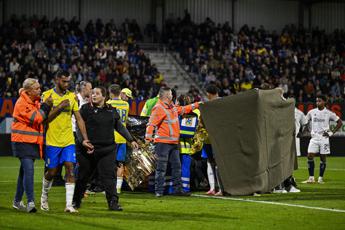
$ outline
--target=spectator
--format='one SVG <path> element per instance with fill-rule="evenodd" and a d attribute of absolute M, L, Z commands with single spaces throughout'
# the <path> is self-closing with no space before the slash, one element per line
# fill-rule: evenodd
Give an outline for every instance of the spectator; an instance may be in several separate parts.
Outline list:
<path fill-rule="evenodd" d="M 332 101 L 344 99 L 344 90 L 345 55 L 345 32 L 338 30 L 328 34 L 315 28 L 309 36 L 304 28 L 298 28 L 293 25 L 286 25 L 280 33 L 266 31 L 263 26 L 249 28 L 246 24 L 235 34 L 227 22 L 223 26 L 214 24 L 208 17 L 203 23 L 197 24 L 189 21 L 191 17 L 187 15 L 184 21 L 171 18 L 166 21 L 163 39 L 171 49 L 178 52 L 189 73 L 193 76 L 203 85 L 207 82 L 214 82 L 220 89 L 220 94 L 229 89 L 228 82 L 232 93 L 236 93 L 266 84 L 271 88 L 280 86 L 284 89 L 284 93 L 295 97 L 298 102 L 312 102 L 318 94 L 328 94 Z"/>
<path fill-rule="evenodd" d="M 72 73 L 72 81 L 89 81 L 94 85 L 102 85 L 107 86 L 114 83 L 130 88 L 133 92 L 133 96 L 146 99 L 152 96 L 153 79 L 157 71 L 151 64 L 150 60 L 138 46 L 135 42 L 142 37 L 139 26 L 135 20 L 126 20 L 123 27 L 117 28 L 112 20 L 105 24 L 99 19 L 95 24 L 92 20 L 87 23 L 84 32 L 80 27 L 80 23 L 74 18 L 69 21 L 57 18 L 49 22 L 46 17 L 39 18 L 35 17 L 28 18 L 24 16 L 20 18 L 13 16 L 0 27 L 0 35 L 3 39 L 0 48 L 0 80 L 6 84 L 1 84 L 0 95 L 6 95 L 11 96 L 15 95 L 24 79 L 35 76 L 46 90 L 53 85 L 53 79 L 56 72 L 61 69 Z"/>

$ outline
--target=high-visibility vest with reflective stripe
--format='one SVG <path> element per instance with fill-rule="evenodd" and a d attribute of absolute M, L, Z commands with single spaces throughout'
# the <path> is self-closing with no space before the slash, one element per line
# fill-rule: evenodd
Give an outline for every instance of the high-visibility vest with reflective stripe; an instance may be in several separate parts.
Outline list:
<path fill-rule="evenodd" d="M 191 149 L 192 144 L 193 142 L 192 138 L 180 138 L 180 154 L 187 154 L 192 155 L 193 153 Z"/>
<path fill-rule="evenodd" d="M 40 154 L 42 158 L 42 148 L 44 140 L 43 133 L 44 129 L 43 122 L 46 117 L 46 115 L 40 108 L 39 100 L 33 102 L 25 92 L 22 92 L 14 107 L 12 127 L 11 136 L 11 142 L 19 142 L 35 144 L 40 144 Z"/>
<path fill-rule="evenodd" d="M 183 138 L 192 138 L 195 134 L 198 123 L 198 118 L 196 114 L 192 114 L 182 117 L 180 117 L 180 137 Z"/>
<path fill-rule="evenodd" d="M 156 97 L 149 99 L 146 101 L 142 110 L 140 116 L 150 116 L 153 108 L 156 104 L 158 101 L 159 97 L 157 95 Z"/>
<path fill-rule="evenodd" d="M 185 106 L 176 106 L 173 104 L 167 104 L 160 100 L 159 99 L 152 111 L 149 122 L 148 121 L 146 132 L 145 139 L 150 140 L 154 140 L 154 142 L 159 143 L 178 144 L 180 136 L 180 128 L 178 116 L 192 112 L 195 109 L 200 105 L 197 103 Z"/>

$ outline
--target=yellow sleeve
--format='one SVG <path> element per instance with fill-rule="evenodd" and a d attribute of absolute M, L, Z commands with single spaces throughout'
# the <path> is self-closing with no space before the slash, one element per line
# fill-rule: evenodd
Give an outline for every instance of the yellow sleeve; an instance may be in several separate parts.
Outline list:
<path fill-rule="evenodd" d="M 129 113 L 129 104 L 127 102 L 126 111 L 126 121 L 127 121 Z"/>
<path fill-rule="evenodd" d="M 41 100 L 44 101 L 48 98 L 49 91 L 46 91 L 42 93 L 42 97 Z"/>
<path fill-rule="evenodd" d="M 144 117 L 148 116 L 147 113 L 147 103 L 146 101 L 141 112 L 140 116 L 146 116 Z"/>

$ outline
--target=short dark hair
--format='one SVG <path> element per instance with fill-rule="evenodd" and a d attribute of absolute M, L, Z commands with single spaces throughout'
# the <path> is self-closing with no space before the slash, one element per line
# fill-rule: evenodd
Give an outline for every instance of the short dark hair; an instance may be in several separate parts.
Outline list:
<path fill-rule="evenodd" d="M 110 85 L 108 89 L 109 93 L 116 95 L 114 96 L 119 96 L 121 92 L 121 87 L 117 84 L 114 84 Z"/>
<path fill-rule="evenodd" d="M 181 95 L 177 98 L 177 100 L 180 106 L 185 106 L 186 104 L 186 99 L 187 101 L 186 96 L 186 95 L 183 94 Z"/>
<path fill-rule="evenodd" d="M 273 88 L 270 86 L 271 85 L 265 82 L 261 84 L 260 87 L 262 90 L 268 90 Z"/>
<path fill-rule="evenodd" d="M 70 76 L 70 73 L 69 72 L 65 70 L 60 70 L 62 71 L 58 71 L 56 74 L 56 78 L 66 77 Z"/>
<path fill-rule="evenodd" d="M 101 86 L 97 86 L 93 89 L 100 89 L 102 94 L 102 96 L 106 97 L 105 98 L 105 102 L 106 101 L 109 99 L 107 91 L 105 87 Z"/>
<path fill-rule="evenodd" d="M 102 96 L 106 97 L 108 95 L 105 87 L 101 86 L 97 86 L 93 89 L 100 89 L 102 94 Z"/>
<path fill-rule="evenodd" d="M 192 101 L 193 101 L 193 100 L 192 96 L 191 96 L 187 94 L 181 94 L 177 99 L 178 102 L 180 106 L 184 106 L 188 104 Z"/>
<path fill-rule="evenodd" d="M 81 81 L 76 84 L 76 88 L 75 91 L 79 93 L 83 88 L 85 88 L 87 84 L 91 84 L 91 82 L 87 81 Z"/>
<path fill-rule="evenodd" d="M 325 102 L 327 102 L 327 97 L 324 95 L 318 95 L 317 98 L 321 99 Z"/>
<path fill-rule="evenodd" d="M 171 91 L 171 88 L 167 87 L 161 87 L 159 91 L 159 97 L 162 98 L 164 94 L 168 91 Z"/>
<path fill-rule="evenodd" d="M 213 84 L 209 84 L 211 85 L 206 86 L 206 92 L 210 94 L 215 95 L 219 93 L 219 91 L 218 87 Z"/>
<path fill-rule="evenodd" d="M 91 82 L 87 81 L 81 81 L 79 84 L 81 89 L 86 87 L 87 84 L 91 84 Z"/>
<path fill-rule="evenodd" d="M 171 89 L 172 95 L 172 101 L 175 103 L 177 97 L 177 93 L 175 89 L 173 88 Z"/>

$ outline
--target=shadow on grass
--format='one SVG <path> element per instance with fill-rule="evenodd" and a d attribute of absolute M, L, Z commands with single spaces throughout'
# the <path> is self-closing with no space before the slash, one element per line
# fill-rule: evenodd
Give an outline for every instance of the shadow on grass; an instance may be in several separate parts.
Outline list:
<path fill-rule="evenodd" d="M 128 208 L 128 211 L 118 212 L 108 211 L 106 205 L 101 205 L 93 206 L 89 202 L 85 206 L 80 209 L 78 214 L 72 214 L 70 215 L 62 213 L 57 213 L 53 211 L 48 213 L 40 211 L 35 214 L 31 214 L 30 219 L 35 218 L 44 218 L 44 222 L 59 223 L 64 223 L 67 227 L 69 223 L 90 227 L 97 229 L 116 229 L 113 227 L 108 227 L 94 222 L 93 219 L 104 220 L 103 223 L 109 224 L 109 222 L 117 221 L 132 222 L 158 222 L 167 223 L 173 220 L 184 221 L 189 221 L 201 223 L 204 221 L 209 222 L 219 222 L 238 219 L 225 214 L 215 214 L 207 212 L 194 212 L 196 213 L 182 212 L 179 208 L 175 211 L 167 210 L 149 210 L 149 206 L 147 210 L 140 209 L 136 211 L 134 207 Z M 7 213 L 9 218 L 18 219 L 16 218 L 27 217 L 28 214 L 24 212 L 19 212 L 13 209 L 4 207 L 0 207 L 0 212 Z M 163 208 L 158 206 L 153 205 L 152 209 L 159 208 Z"/>
<path fill-rule="evenodd" d="M 176 212 L 170 211 L 152 211 L 148 210 L 144 211 L 143 210 L 137 211 L 130 210 L 121 212 L 121 213 L 117 212 L 105 211 L 98 211 L 92 212 L 92 209 L 86 207 L 84 210 L 88 212 L 84 214 L 82 209 L 80 209 L 80 214 L 84 217 L 95 218 L 99 217 L 106 218 L 115 218 L 121 220 L 149 221 L 171 222 L 172 220 L 185 221 L 194 221 L 199 222 L 202 220 L 209 222 L 214 221 L 216 222 L 233 219 L 239 219 L 226 215 L 219 215 L 207 213 L 182 213 L 181 210 L 176 210 Z"/>
<path fill-rule="evenodd" d="M 85 221 L 80 219 L 87 216 L 79 213 L 75 214 L 63 213 L 58 213 L 46 212 L 40 211 L 34 214 L 30 214 L 25 212 L 21 212 L 8 208 L 0 207 L 0 212 L 5 210 L 8 215 L 8 220 L 10 221 L 14 221 L 17 219 L 24 218 L 22 219 L 28 222 L 26 227 L 24 228 L 17 227 L 17 225 L 21 225 L 14 222 L 10 223 L 6 224 L 7 223 L 1 223 L 0 227 L 11 227 L 15 226 L 15 229 L 42 229 L 42 225 L 41 227 L 37 225 L 35 226 L 31 223 L 39 224 L 37 221 L 38 219 L 42 221 L 44 217 L 44 223 L 51 223 L 50 227 L 53 229 L 61 224 L 68 226 L 76 227 L 75 225 L 82 225 L 78 227 L 84 226 L 89 228 L 96 229 L 118 229 L 113 226 L 103 226 L 105 225 L 95 223 L 91 220 L 86 219 Z M 104 217 L 104 215 L 94 216 L 97 217 Z M 113 219 L 115 220 L 115 215 L 112 215 Z M 26 224 L 22 221 L 22 225 Z M 11 216 L 11 214 L 14 215 L 16 216 Z M 1 230 L 5 228 L 0 228 Z M 12 220 L 9 217 L 13 218 Z M 108 223 L 110 222 L 105 222 Z"/>

